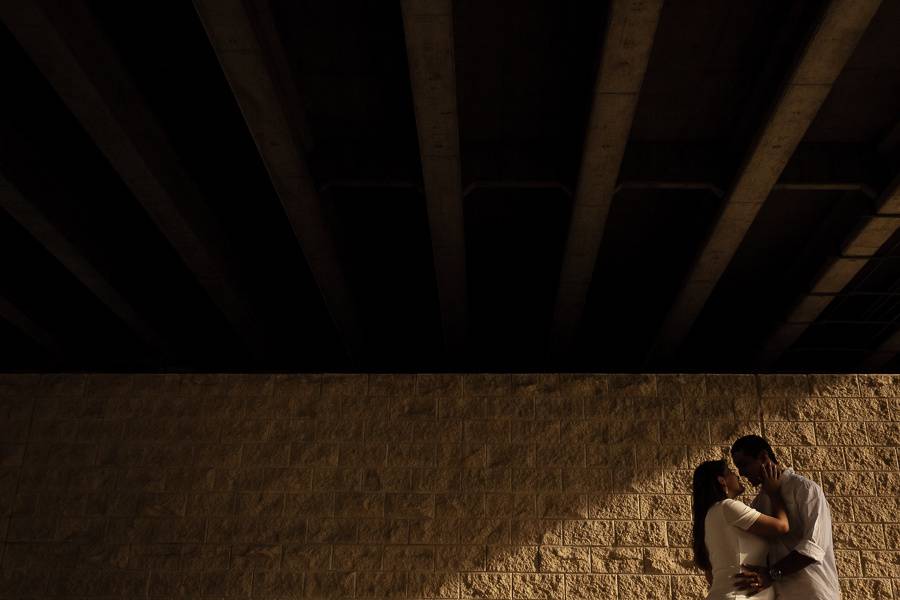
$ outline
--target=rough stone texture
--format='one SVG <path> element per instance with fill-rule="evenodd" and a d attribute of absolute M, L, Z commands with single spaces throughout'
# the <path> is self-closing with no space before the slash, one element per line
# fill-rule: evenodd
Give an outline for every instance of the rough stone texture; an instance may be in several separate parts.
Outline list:
<path fill-rule="evenodd" d="M 723 456 L 734 437 L 753 432 L 769 436 L 784 461 L 823 485 L 835 516 L 835 538 L 845 600 L 900 597 L 900 377 L 892 375 L 598 375 L 594 374 L 370 375 L 55 375 L 0 376 L 0 598 L 26 597 L 137 598 L 443 598 L 564 599 L 702 598 L 707 584 L 690 562 L 690 474 L 697 462 Z"/>

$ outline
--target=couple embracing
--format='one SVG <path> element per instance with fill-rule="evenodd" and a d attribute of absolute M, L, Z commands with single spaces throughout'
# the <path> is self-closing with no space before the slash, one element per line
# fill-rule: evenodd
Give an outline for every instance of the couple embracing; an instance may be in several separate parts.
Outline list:
<path fill-rule="evenodd" d="M 832 540 L 832 528 L 830 508 L 820 487 L 814 482 L 780 465 L 769 443 L 759 436 L 749 435 L 738 439 L 731 447 L 732 460 L 739 473 L 761 490 L 750 507 L 736 499 L 744 492 L 744 486 L 724 460 L 704 462 L 695 469 L 693 480 L 693 539 L 694 561 L 705 573 L 710 585 L 707 600 L 754 598 L 758 600 L 837 600 L 840 594 Z"/>

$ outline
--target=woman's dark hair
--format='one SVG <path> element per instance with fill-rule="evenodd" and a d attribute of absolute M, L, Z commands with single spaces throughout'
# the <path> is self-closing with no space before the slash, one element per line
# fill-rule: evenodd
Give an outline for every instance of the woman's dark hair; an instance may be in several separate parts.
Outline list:
<path fill-rule="evenodd" d="M 765 439 L 757 435 L 750 434 L 742 437 L 735 441 L 731 448 L 732 457 L 737 451 L 750 457 L 756 458 L 760 452 L 765 451 L 774 464 L 778 462 L 771 446 Z"/>
<path fill-rule="evenodd" d="M 703 570 L 711 570 L 711 565 L 705 541 L 705 520 L 708 510 L 716 503 L 726 498 L 726 494 L 718 478 L 727 475 L 727 463 L 723 460 L 714 460 L 701 463 L 695 470 L 693 476 L 693 509 L 693 541 L 694 563 Z"/>

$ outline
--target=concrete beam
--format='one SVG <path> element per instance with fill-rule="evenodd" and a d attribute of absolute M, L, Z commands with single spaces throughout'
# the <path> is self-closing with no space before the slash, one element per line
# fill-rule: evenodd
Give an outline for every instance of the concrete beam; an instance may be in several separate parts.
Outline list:
<path fill-rule="evenodd" d="M 0 17 L 87 132 L 136 198 L 250 350 L 258 357 L 264 354 L 265 343 L 248 306 L 238 288 L 230 268 L 225 239 L 192 179 L 182 168 L 166 136 L 83 2 L 10 0 L 0 3 Z"/>
<path fill-rule="evenodd" d="M 299 95 L 285 72 L 286 58 L 264 2 L 246 3 L 241 0 L 194 0 L 194 4 L 243 115 L 297 240 L 302 250 L 334 324 L 349 356 L 358 356 L 362 349 L 362 335 L 346 278 L 331 231 L 324 216 L 322 202 L 309 172 L 301 137 L 302 129 L 298 103 L 289 101 Z"/>
<path fill-rule="evenodd" d="M 59 358 L 62 353 L 61 345 L 55 337 L 32 319 L 8 299 L 0 295 L 0 318 L 6 321 L 36 343 L 36 344 L 55 358 Z"/>
<path fill-rule="evenodd" d="M 135 333 L 139 339 L 150 347 L 159 350 L 164 348 L 166 344 L 155 331 L 117 291 L 114 287 L 94 266 L 78 248 L 29 201 L 21 193 L 4 175 L 0 173 L 0 206 L 6 212 L 53 256 L 86 288 L 103 304 Z"/>
<path fill-rule="evenodd" d="M 583 315 L 586 300 L 616 185 L 633 118 L 650 55 L 662 5 L 662 0 L 612 0 L 600 65 L 595 81 L 591 111 L 583 149 L 573 208 L 556 298 L 550 335 L 551 351 L 556 354 L 564 353 L 570 346 Z"/>
<path fill-rule="evenodd" d="M 781 92 L 778 100 L 749 151 L 709 236 L 691 267 L 650 353 L 650 360 L 664 360 L 674 353 L 688 334 L 763 205 L 859 41 L 880 4 L 880 0 L 831 0 Z"/>
<path fill-rule="evenodd" d="M 454 50 L 452 0 L 403 0 L 401 4 L 427 206 L 445 347 L 454 354 L 461 351 L 465 342 L 467 326 L 467 296 L 463 201 L 461 178 Z"/>
<path fill-rule="evenodd" d="M 875 256 L 879 250 L 894 234 L 900 227 L 900 217 L 897 213 L 900 208 L 900 176 L 880 196 L 876 213 L 863 218 L 853 232 L 843 243 L 840 256 L 833 257 L 819 275 L 808 293 L 800 298 L 787 318 L 767 340 L 759 357 L 762 366 L 771 366 L 794 343 L 831 303 L 835 297 L 843 293 L 850 282 Z M 876 353 L 891 353 L 891 346 L 879 349 Z"/>

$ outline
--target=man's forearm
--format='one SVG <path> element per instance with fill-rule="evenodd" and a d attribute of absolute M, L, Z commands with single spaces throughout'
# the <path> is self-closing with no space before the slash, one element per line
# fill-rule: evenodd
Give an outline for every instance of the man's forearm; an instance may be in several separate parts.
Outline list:
<path fill-rule="evenodd" d="M 789 576 L 799 571 L 816 562 L 813 558 L 797 552 L 793 551 L 786 556 L 769 567 L 770 569 L 780 571 L 783 577 Z"/>

